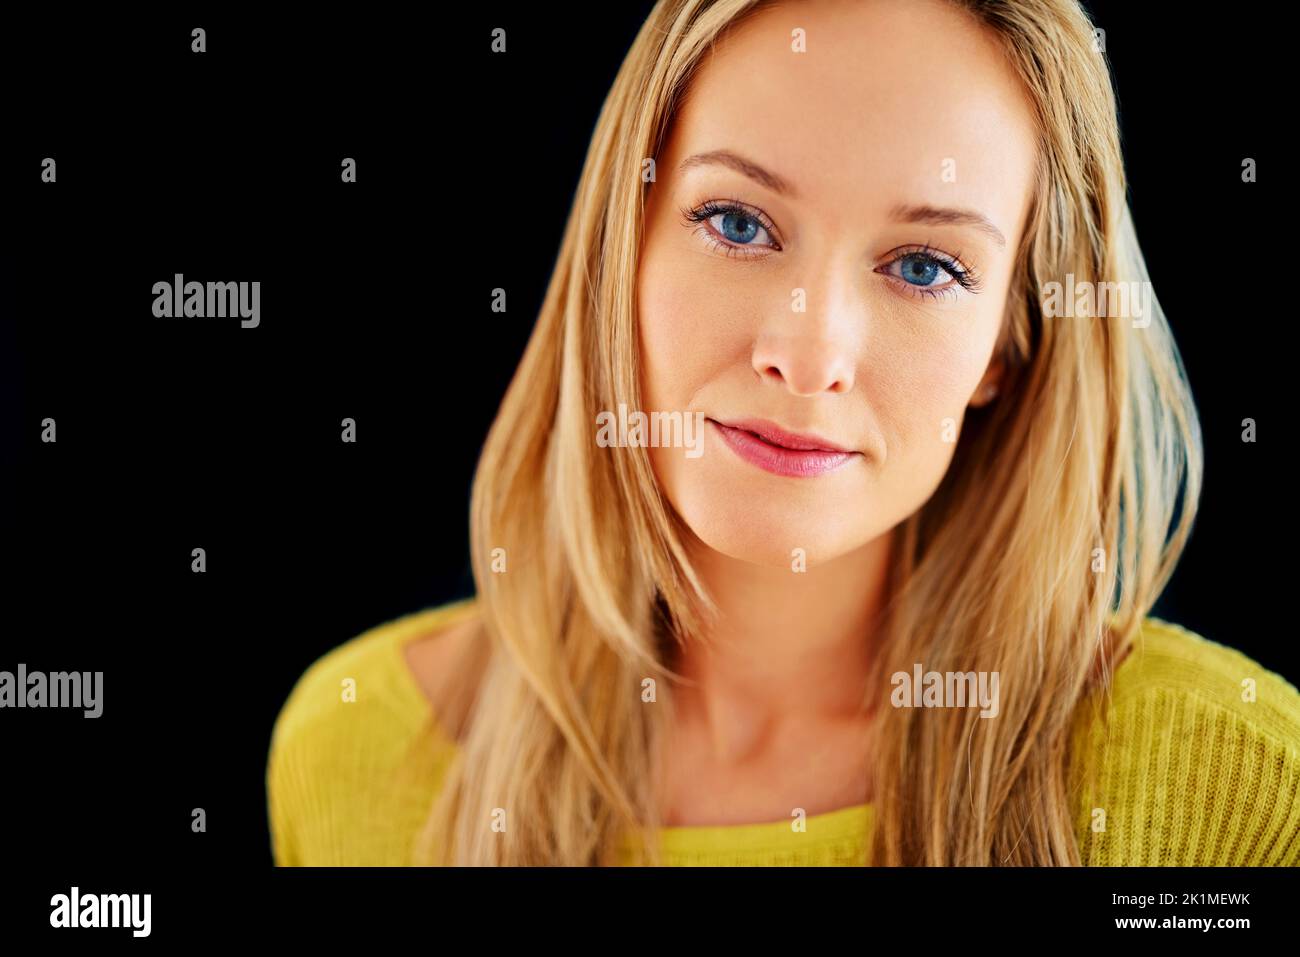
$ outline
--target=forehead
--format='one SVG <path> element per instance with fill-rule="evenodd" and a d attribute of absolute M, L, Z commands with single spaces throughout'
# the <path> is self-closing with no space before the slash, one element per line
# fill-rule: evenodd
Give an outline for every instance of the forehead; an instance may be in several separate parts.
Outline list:
<path fill-rule="evenodd" d="M 830 217 L 881 215 L 900 202 L 968 206 L 983 210 L 1009 238 L 1017 231 L 1028 202 L 1036 139 L 1031 104 L 995 36 L 965 12 L 941 0 L 828 1 L 776 4 L 733 28 L 703 58 L 676 117 L 667 152 L 675 168 L 686 156 L 714 149 L 731 149 L 791 182 L 798 202 L 813 205 Z M 796 30 L 802 31 L 806 52 L 795 52 Z"/>

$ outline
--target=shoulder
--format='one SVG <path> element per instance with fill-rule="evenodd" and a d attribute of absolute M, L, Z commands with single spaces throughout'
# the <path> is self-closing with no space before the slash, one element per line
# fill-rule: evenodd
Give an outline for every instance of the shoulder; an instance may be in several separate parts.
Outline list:
<path fill-rule="evenodd" d="M 1110 688 L 1086 704 L 1076 739 L 1081 850 L 1085 863 L 1119 865 L 1185 865 L 1216 866 L 1300 864 L 1300 693 L 1291 683 L 1238 650 L 1163 619 L 1147 617 L 1128 656 L 1118 665 Z"/>
<path fill-rule="evenodd" d="M 1114 704 L 1132 708 L 1155 707 L 1217 716 L 1219 720 L 1245 734 L 1269 740 L 1285 750 L 1300 751 L 1300 691 L 1286 679 L 1267 669 L 1242 652 L 1178 625 L 1155 617 L 1146 618 L 1132 651 L 1116 672 L 1112 693 Z"/>
<path fill-rule="evenodd" d="M 465 616 L 473 608 L 471 599 L 415 612 L 376 626 L 325 652 L 301 672 L 281 706 L 272 729 L 266 768 L 266 780 L 273 855 L 277 864 L 317 863 L 324 849 L 320 842 L 334 840 L 322 831 L 329 826 L 345 831 L 349 824 L 374 812 L 372 786 L 385 773 L 395 773 L 406 757 L 413 739 L 427 727 L 428 710 L 413 677 L 405 671 L 402 657 L 404 644 Z"/>

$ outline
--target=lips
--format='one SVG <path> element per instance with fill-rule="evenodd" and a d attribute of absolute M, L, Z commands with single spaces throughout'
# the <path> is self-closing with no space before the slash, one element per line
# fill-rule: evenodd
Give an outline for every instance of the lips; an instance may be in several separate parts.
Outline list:
<path fill-rule="evenodd" d="M 791 433 L 763 420 L 748 420 L 726 423 L 709 419 L 728 446 L 747 462 L 774 474 L 792 477 L 813 477 L 828 473 L 843 466 L 859 453 L 814 435 Z"/>

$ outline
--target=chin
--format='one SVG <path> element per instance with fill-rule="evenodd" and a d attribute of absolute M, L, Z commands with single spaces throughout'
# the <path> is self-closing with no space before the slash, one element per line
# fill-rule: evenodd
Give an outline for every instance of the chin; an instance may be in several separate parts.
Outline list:
<path fill-rule="evenodd" d="M 845 519 L 851 513 L 823 501 L 812 507 L 800 507 L 793 503 L 747 497 L 738 491 L 722 495 L 705 494 L 697 490 L 683 494 L 674 505 L 684 522 L 699 541 L 714 551 L 731 558 L 766 567 L 792 570 L 795 548 L 803 549 L 805 566 L 811 568 L 853 551 L 871 539 L 870 534 L 847 526 Z"/>

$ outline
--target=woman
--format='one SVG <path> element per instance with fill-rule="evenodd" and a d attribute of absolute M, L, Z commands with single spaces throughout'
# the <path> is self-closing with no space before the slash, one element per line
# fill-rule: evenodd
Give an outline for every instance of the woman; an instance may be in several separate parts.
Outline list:
<path fill-rule="evenodd" d="M 276 861 L 283 864 L 873 863 L 878 864 L 1293 864 L 1300 860 L 1300 694 L 1239 652 L 1147 615 L 1178 560 L 1195 516 L 1203 466 L 1199 426 L 1168 324 L 1149 295 L 1118 303 L 1114 289 L 1150 290 L 1127 206 L 1112 87 L 1089 22 L 1073 0 L 790 2 L 666 0 L 656 6 L 623 65 L 597 125 L 550 289 L 478 465 L 471 511 L 476 598 L 388 623 L 327 654 L 301 678 L 276 724 L 268 773 Z M 656 442 L 624 426 L 628 409 L 657 417 Z"/>

